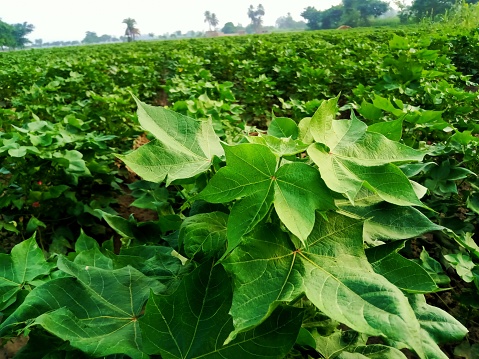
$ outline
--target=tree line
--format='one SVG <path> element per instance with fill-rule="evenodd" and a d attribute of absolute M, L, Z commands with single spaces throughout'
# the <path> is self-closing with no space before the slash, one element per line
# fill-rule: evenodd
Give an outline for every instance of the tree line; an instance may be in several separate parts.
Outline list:
<path fill-rule="evenodd" d="M 390 10 L 389 2 L 380 0 L 342 0 L 340 4 L 321 11 L 309 6 L 300 14 L 306 21 L 307 26 L 310 30 L 331 29 L 344 25 L 353 27 L 360 26 L 370 26 L 372 18 L 376 18 L 384 14 Z M 479 0 L 413 0 L 410 5 L 404 0 L 392 0 L 399 10 L 398 16 L 401 23 L 406 23 L 417 22 L 426 17 L 433 19 L 451 10 L 457 5 L 463 3 L 477 3 Z"/>
<path fill-rule="evenodd" d="M 17 48 L 22 48 L 26 44 L 30 42 L 26 37 L 29 34 L 34 30 L 34 26 L 25 22 L 23 23 L 9 24 L 0 20 L 0 47 Z"/>

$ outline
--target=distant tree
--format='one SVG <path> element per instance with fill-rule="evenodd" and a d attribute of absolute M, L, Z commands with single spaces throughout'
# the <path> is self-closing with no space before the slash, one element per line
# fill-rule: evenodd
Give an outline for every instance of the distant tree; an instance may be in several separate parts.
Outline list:
<path fill-rule="evenodd" d="M 301 14 L 302 17 L 306 20 L 306 24 L 309 29 L 312 30 L 317 30 L 322 29 L 322 12 L 317 10 L 315 7 L 308 6 Z"/>
<path fill-rule="evenodd" d="M 411 5 L 410 9 L 415 18 L 419 20 L 427 16 L 434 18 L 438 15 L 442 15 L 447 11 L 453 8 L 453 6 L 458 2 L 455 0 L 414 0 Z M 465 0 L 465 2 L 470 4 L 477 3 L 479 0 Z"/>
<path fill-rule="evenodd" d="M 221 31 L 226 34 L 231 34 L 236 33 L 237 30 L 235 26 L 232 22 L 226 22 L 224 26 Z"/>
<path fill-rule="evenodd" d="M 148 33 L 148 35 L 150 38 L 154 38 L 155 36 L 156 35 L 152 32 Z"/>
<path fill-rule="evenodd" d="M 322 28 L 325 29 L 332 29 L 336 28 L 341 25 L 343 14 L 343 9 L 341 5 L 337 5 L 323 11 L 321 15 Z"/>
<path fill-rule="evenodd" d="M 13 36 L 15 40 L 15 44 L 14 47 L 18 47 L 23 48 L 27 43 L 31 42 L 25 37 L 29 34 L 34 30 L 34 26 L 31 24 L 29 24 L 26 22 L 22 23 L 18 23 L 13 25 Z"/>
<path fill-rule="evenodd" d="M 219 23 L 219 20 L 214 12 L 213 14 L 212 12 L 210 22 L 214 30 L 215 28 L 216 30 L 216 26 L 217 27 Z"/>
<path fill-rule="evenodd" d="M 209 26 L 209 29 L 211 32 L 213 27 L 213 31 L 219 23 L 219 21 L 215 13 L 211 13 L 210 11 L 205 11 L 204 15 L 205 17 L 204 23 L 205 22 L 207 22 Z"/>
<path fill-rule="evenodd" d="M 36 39 L 34 40 L 34 44 L 38 47 L 42 47 L 43 41 L 41 38 L 40 39 Z"/>
<path fill-rule="evenodd" d="M 359 12 L 361 20 L 363 25 L 369 25 L 369 17 L 377 17 L 387 12 L 390 8 L 389 3 L 384 1 L 378 0 L 362 0 L 356 3 L 356 8 Z"/>
<path fill-rule="evenodd" d="M 105 34 L 101 35 L 98 39 L 98 42 L 111 42 L 112 40 L 112 36 L 110 35 Z"/>
<path fill-rule="evenodd" d="M 261 28 L 263 21 L 262 17 L 265 15 L 265 11 L 263 5 L 259 4 L 256 9 L 255 9 L 252 4 L 248 9 L 248 16 L 251 20 L 251 25 L 253 25 L 253 27 L 256 33 L 259 33 L 261 30 Z"/>
<path fill-rule="evenodd" d="M 357 9 L 358 1 L 359 0 L 342 0 L 343 10 L 343 14 L 341 18 L 341 20 L 342 24 L 354 27 L 358 26 L 360 22 L 360 15 L 361 17 L 359 10 Z"/>
<path fill-rule="evenodd" d="M 404 24 L 409 22 L 412 16 L 411 6 L 409 6 L 406 2 L 406 0 L 393 0 L 393 2 L 399 10 L 398 14 L 399 20 L 400 18 L 400 23 Z"/>
<path fill-rule="evenodd" d="M 303 21 L 296 21 L 292 18 L 291 13 L 289 13 L 285 16 L 279 17 L 276 21 L 276 27 L 280 29 L 303 29 L 306 27 L 306 23 Z"/>
<path fill-rule="evenodd" d="M 362 25 L 368 25 L 370 17 L 376 17 L 381 15 L 389 10 L 389 5 L 386 1 L 376 0 L 342 0 L 341 4 L 333 6 L 328 9 L 320 12 L 313 7 L 306 8 L 301 15 L 307 22 L 307 27 L 312 30 L 336 28 L 341 25 L 355 26 Z"/>
<path fill-rule="evenodd" d="M 0 46 L 3 47 L 3 46 L 8 47 L 14 47 L 15 45 L 15 38 L 13 32 L 13 26 L 4 22 L 0 20 Z"/>
<path fill-rule="evenodd" d="M 140 35 L 140 33 L 139 29 L 135 27 L 137 21 L 131 18 L 127 18 L 122 21 L 122 23 L 126 24 L 127 27 L 125 31 L 125 35 L 127 39 L 128 43 L 135 40 L 135 36 Z"/>
<path fill-rule="evenodd" d="M 96 32 L 87 31 L 85 35 L 85 37 L 82 41 L 82 43 L 87 44 L 99 43 L 99 38 Z"/>

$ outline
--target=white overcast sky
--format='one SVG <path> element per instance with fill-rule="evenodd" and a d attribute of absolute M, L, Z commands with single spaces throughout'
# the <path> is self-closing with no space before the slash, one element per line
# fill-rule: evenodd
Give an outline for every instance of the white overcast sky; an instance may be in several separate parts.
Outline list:
<path fill-rule="evenodd" d="M 178 30 L 185 32 L 192 30 L 199 31 L 209 29 L 204 20 L 204 11 L 209 11 L 216 14 L 220 22 L 220 28 L 227 22 L 239 23 L 245 26 L 250 23 L 246 13 L 250 3 L 256 7 L 260 2 L 265 7 L 264 25 L 274 25 L 277 18 L 286 15 L 289 11 L 295 20 L 303 20 L 299 14 L 308 6 L 313 6 L 319 10 L 326 9 L 333 5 L 339 4 L 342 0 L 261 0 L 257 2 L 250 0 L 178 0 L 174 1 L 154 0 L 12 0 L 0 0 L 0 17 L 4 22 L 11 23 L 28 22 L 35 26 L 34 32 L 29 36 L 30 40 L 41 38 L 45 42 L 55 41 L 82 40 L 86 31 L 96 32 L 99 36 L 103 34 L 118 36 L 123 35 L 125 26 L 121 21 L 128 17 L 134 18 L 142 34 L 153 32 L 156 36 L 166 33 L 172 33 Z"/>

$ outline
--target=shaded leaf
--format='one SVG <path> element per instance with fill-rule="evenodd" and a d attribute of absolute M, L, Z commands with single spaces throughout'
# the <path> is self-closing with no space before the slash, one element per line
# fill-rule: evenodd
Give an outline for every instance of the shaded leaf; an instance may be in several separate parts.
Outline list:
<path fill-rule="evenodd" d="M 215 257 L 220 258 L 226 249 L 227 241 L 226 230 L 228 215 L 222 212 L 212 212 L 208 213 L 199 214 L 186 218 L 181 225 L 179 233 L 179 246 L 184 248 L 184 252 L 189 258 L 201 261 L 205 259 L 209 259 Z"/>
<path fill-rule="evenodd" d="M 354 207 L 347 200 L 336 201 L 341 213 L 350 216 L 365 219 L 364 232 L 364 237 L 366 241 L 371 241 L 381 239 L 389 240 L 396 239 L 406 239 L 416 237 L 432 231 L 441 230 L 445 228 L 434 223 L 422 213 L 413 207 L 399 206 L 384 202 L 369 205 L 367 198 L 356 201 Z"/>
<path fill-rule="evenodd" d="M 141 348 L 142 342 L 138 320 L 151 289 L 158 291 L 165 289 L 163 285 L 130 267 L 114 270 L 108 270 L 75 264 L 60 256 L 58 263 L 58 268 L 71 276 L 52 280 L 33 290 L 18 309 L 0 325 L 0 334 L 14 326 L 36 318 L 34 323 L 42 326 L 48 331 L 61 339 L 69 341 L 72 346 L 80 349 L 91 356 L 103 356 L 113 354 L 126 354 L 134 358 L 144 358 Z"/>
<path fill-rule="evenodd" d="M 410 295 L 408 298 L 419 322 L 421 327 L 421 334 L 420 336 L 426 356 L 429 358 L 447 359 L 448 357 L 439 349 L 439 344 L 443 344 L 462 340 L 468 331 L 462 324 L 449 314 L 438 308 L 427 304 L 423 295 Z"/>
<path fill-rule="evenodd" d="M 226 345 L 223 344 L 229 333 L 233 329 L 231 317 L 228 313 L 231 303 L 231 285 L 227 275 L 221 266 L 215 266 L 210 262 L 205 262 L 189 275 L 185 277 L 176 292 L 168 296 L 159 296 L 152 294 L 146 308 L 145 315 L 140 320 L 140 324 L 144 338 L 144 346 L 147 353 L 154 354 L 160 354 L 164 359 L 177 358 L 232 358 L 236 357 L 247 358 L 282 358 L 291 348 L 295 341 L 300 328 L 302 317 L 302 311 L 295 308 L 282 308 L 275 312 L 271 318 L 253 331 L 242 334 L 234 341 Z"/>
<path fill-rule="evenodd" d="M 337 358 L 340 359 L 362 359 L 360 358 L 369 359 L 407 359 L 407 357 L 399 350 L 395 348 L 383 345 L 375 344 L 377 345 L 367 345 L 348 348 L 348 351 L 340 354 Z"/>
<path fill-rule="evenodd" d="M 418 341 L 419 325 L 407 300 L 399 289 L 384 278 L 374 272 L 364 253 L 362 234 L 362 221 L 335 214 L 330 214 L 327 221 L 318 215 L 313 230 L 307 241 L 307 247 L 296 248 L 285 233 L 272 226 L 262 226 L 245 239 L 241 245 L 225 260 L 224 265 L 233 277 L 235 288 L 231 313 L 234 319 L 235 330 L 230 337 L 262 322 L 280 302 L 291 302 L 305 293 L 309 300 L 323 313 L 357 331 L 373 335 L 382 335 L 406 342 L 423 356 L 421 346 Z"/>
<path fill-rule="evenodd" d="M 440 290 L 433 279 L 424 268 L 415 262 L 407 259 L 401 256 L 398 251 L 404 248 L 404 241 L 396 241 L 394 242 L 367 249 L 366 254 L 369 261 L 372 265 L 376 273 L 383 275 L 388 280 L 399 288 L 406 292 L 417 293 L 428 293 Z"/>
<path fill-rule="evenodd" d="M 52 264 L 47 262 L 42 251 L 37 244 L 34 235 L 29 239 L 17 244 L 12 250 L 10 255 L 4 254 L 0 254 L 0 308 L 2 311 L 14 302 L 18 292 L 22 290 L 24 286 L 35 280 L 35 279 L 48 274 L 52 268 Z"/>

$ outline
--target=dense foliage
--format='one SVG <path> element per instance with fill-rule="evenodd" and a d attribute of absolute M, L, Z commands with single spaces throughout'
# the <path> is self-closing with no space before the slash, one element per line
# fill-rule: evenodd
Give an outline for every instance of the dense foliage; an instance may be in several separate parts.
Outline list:
<path fill-rule="evenodd" d="M 478 124 L 477 63 L 470 55 L 479 52 L 477 32 L 409 28 L 384 31 L 318 32 L 40 50 L 0 54 L 0 165 L 0 232 L 6 253 L 0 256 L 1 334 L 4 338 L 24 332 L 31 339 L 17 357 L 143 357 L 159 355 L 166 358 L 221 357 L 251 357 L 404 358 L 406 348 L 421 358 L 472 357 L 477 345 L 479 250 L 477 243 L 479 204 Z M 127 194 L 134 216 L 128 217 L 122 198 Z M 139 136 L 146 144 L 131 152 L 132 140 Z M 134 208 L 147 211 L 151 218 L 142 218 Z"/>

